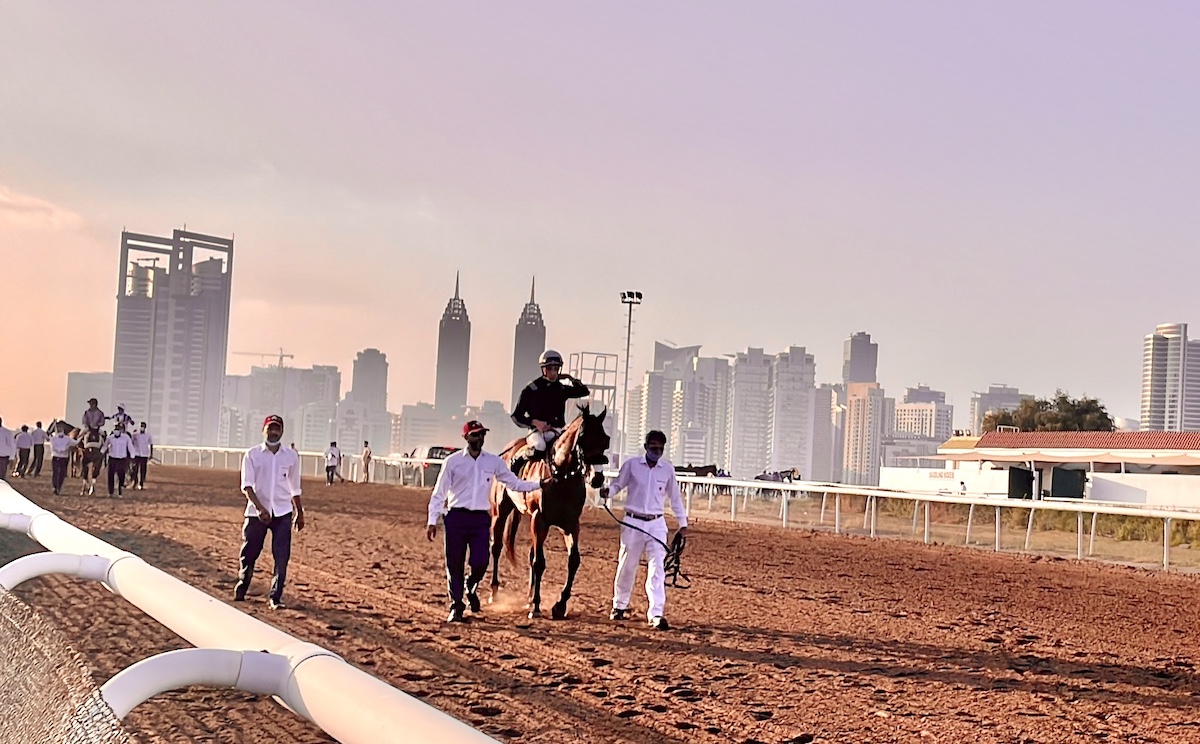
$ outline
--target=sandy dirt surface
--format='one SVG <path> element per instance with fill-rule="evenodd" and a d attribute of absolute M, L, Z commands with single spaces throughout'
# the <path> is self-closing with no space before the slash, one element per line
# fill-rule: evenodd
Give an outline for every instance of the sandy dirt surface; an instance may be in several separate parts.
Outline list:
<path fill-rule="evenodd" d="M 568 621 L 527 620 L 523 608 L 527 570 L 503 565 L 510 600 L 487 607 L 467 625 L 447 626 L 441 544 L 423 539 L 427 491 L 375 485 L 324 485 L 305 481 L 309 529 L 296 537 L 286 598 L 290 609 L 272 613 L 264 601 L 269 578 L 260 572 L 244 610 L 318 645 L 506 742 L 665 742 L 952 741 L 957 742 L 1200 741 L 1200 637 L 1196 607 L 1197 578 L 1108 565 L 710 521 L 696 521 L 684 563 L 694 588 L 669 591 L 667 613 L 676 628 L 662 633 L 644 625 L 645 598 L 634 596 L 634 621 L 608 621 L 618 530 L 604 512 L 589 512 L 582 540 L 584 561 Z M 16 482 L 18 490 L 72 522 L 220 598 L 232 601 L 242 506 L 233 473 L 156 467 L 149 490 L 114 499 L 50 495 L 48 479 Z M 323 742 L 331 739 L 268 699 L 230 691 L 195 689 L 163 696 L 135 710 L 126 721 L 142 742 Z M 93 666 L 98 684 L 137 659 L 186 644 L 99 586 L 53 577 L 31 581 L 17 591 L 59 625 Z M 566 569 L 561 540 L 553 540 L 545 594 L 554 599 Z M 0 562 L 37 549 L 23 536 L 1 533 Z"/>

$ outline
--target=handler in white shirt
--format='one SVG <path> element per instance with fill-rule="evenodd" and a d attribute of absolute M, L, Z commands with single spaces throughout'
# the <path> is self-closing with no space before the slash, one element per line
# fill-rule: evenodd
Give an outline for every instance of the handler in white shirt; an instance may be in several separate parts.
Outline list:
<path fill-rule="evenodd" d="M 131 455 L 132 451 L 132 440 L 119 423 L 114 429 L 113 433 L 106 438 L 101 448 L 101 452 L 107 455 L 107 475 L 108 495 L 114 497 L 114 482 L 119 480 L 115 495 L 118 497 L 122 496 Z"/>
<path fill-rule="evenodd" d="M 151 434 L 147 431 L 146 422 L 141 422 L 139 430 L 132 433 L 133 443 L 133 469 L 131 484 L 139 490 L 144 490 L 149 461 L 153 456 L 153 439 Z"/>
<path fill-rule="evenodd" d="M 470 556 L 470 575 L 466 580 L 466 597 L 473 613 L 479 613 L 481 607 L 477 592 L 479 584 L 486 574 L 489 557 L 489 539 L 491 531 L 491 492 L 494 479 L 516 492 L 532 492 L 542 487 L 542 482 L 521 480 L 511 472 L 500 457 L 482 450 L 487 429 L 479 421 L 468 421 L 463 428 L 463 437 L 467 443 L 467 448 L 451 454 L 444 462 L 431 496 L 428 514 L 427 539 L 432 541 L 436 535 L 438 518 L 444 514 L 445 532 L 445 557 L 451 609 L 447 622 L 464 622 L 464 571 L 469 548 Z"/>
<path fill-rule="evenodd" d="M 4 426 L 0 425 L 0 480 L 8 481 L 9 473 L 9 466 L 12 457 L 16 456 L 17 449 L 14 432 Z"/>
<path fill-rule="evenodd" d="M 71 449 L 76 443 L 74 439 L 65 433 L 58 426 L 51 426 L 55 433 L 50 438 L 50 444 L 52 459 L 52 487 L 55 495 L 61 495 L 61 490 L 66 480 L 69 466 Z"/>
<path fill-rule="evenodd" d="M 647 433 L 645 440 L 646 456 L 626 460 L 621 466 L 617 477 L 609 486 L 599 491 L 602 499 L 627 489 L 623 523 L 637 525 L 644 533 L 625 525 L 621 529 L 617 572 L 614 584 L 613 608 L 609 619 L 624 620 L 628 610 L 636 574 L 643 555 L 647 557 L 647 575 L 645 587 L 649 602 L 648 619 L 651 626 L 661 630 L 670 629 L 664 615 L 665 601 L 665 578 L 664 563 L 666 555 L 667 529 L 664 512 L 664 502 L 668 498 L 679 525 L 679 534 L 687 535 L 687 519 L 673 465 L 662 457 L 666 442 L 665 433 L 655 430 Z"/>
<path fill-rule="evenodd" d="M 325 453 L 327 486 L 332 486 L 334 482 L 335 477 L 342 478 L 338 472 L 341 462 L 342 456 L 336 441 L 332 441 Z"/>
<path fill-rule="evenodd" d="M 38 421 L 35 428 L 31 433 L 33 450 L 32 455 L 31 475 L 35 477 L 40 476 L 44 460 L 45 445 L 48 440 L 48 436 L 46 432 L 42 427 L 42 422 Z"/>
<path fill-rule="evenodd" d="M 301 496 L 300 460 L 296 450 L 281 445 L 284 426 L 283 418 L 272 414 L 264 420 L 264 443 L 248 450 L 242 464 L 242 489 L 247 499 L 243 529 L 243 543 L 240 553 L 240 569 L 238 582 L 235 588 L 235 601 L 244 601 L 254 572 L 255 563 L 262 551 L 267 532 L 271 531 L 274 573 L 269 596 L 269 607 L 274 610 L 285 608 L 282 597 L 290 553 L 293 523 L 297 531 L 303 530 L 305 524 Z"/>

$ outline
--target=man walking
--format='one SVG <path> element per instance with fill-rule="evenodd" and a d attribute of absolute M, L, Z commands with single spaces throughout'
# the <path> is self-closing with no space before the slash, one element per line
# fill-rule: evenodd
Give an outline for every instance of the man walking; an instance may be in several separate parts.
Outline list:
<path fill-rule="evenodd" d="M 0 480 L 7 481 L 9 476 L 9 468 L 11 460 L 17 453 L 17 448 L 14 433 L 9 429 L 2 425 L 2 418 L 0 418 Z"/>
<path fill-rule="evenodd" d="M 282 597 L 290 554 L 293 524 L 297 531 L 303 530 L 305 522 L 301 498 L 300 458 L 294 449 L 282 446 L 284 423 L 282 417 L 272 414 L 264 420 L 264 442 L 248 450 L 242 464 L 241 483 L 247 502 L 243 527 L 243 543 L 240 553 L 240 569 L 234 597 L 235 601 L 244 601 L 254 572 L 255 563 L 262 551 L 268 530 L 271 534 L 274 573 L 269 595 L 269 607 L 273 610 L 285 609 Z"/>
<path fill-rule="evenodd" d="M 75 440 L 62 431 L 66 424 L 60 427 L 51 426 L 55 433 L 49 439 L 52 458 L 52 487 L 55 495 L 60 495 L 68 473 L 71 449 L 75 444 Z"/>
<path fill-rule="evenodd" d="M 649 602 L 648 619 L 651 626 L 660 630 L 669 630 L 669 625 L 664 615 L 665 597 L 665 578 L 664 563 L 666 555 L 667 529 L 664 513 L 664 500 L 668 498 L 679 525 L 679 534 L 687 536 L 687 519 L 673 465 L 662 457 L 667 438 L 663 432 L 654 430 L 647 433 L 644 444 L 645 456 L 638 458 L 631 458 L 622 463 L 617 477 L 609 486 L 599 490 L 601 498 L 627 490 L 616 577 L 614 583 L 614 597 L 610 619 L 623 620 L 626 616 L 638 568 L 644 553 L 647 559 L 647 575 L 645 587 Z"/>
<path fill-rule="evenodd" d="M 132 434 L 133 464 L 133 473 L 130 484 L 138 490 L 144 490 L 149 461 L 153 456 L 153 437 L 147 430 L 147 422 L 141 422 L 139 429 Z"/>
<path fill-rule="evenodd" d="M 469 549 L 470 576 L 465 581 L 466 597 L 474 614 L 482 609 L 477 591 L 488 567 L 491 524 L 490 497 L 494 478 L 511 489 L 521 492 L 530 492 L 542 488 L 543 482 L 521 480 L 511 473 L 499 456 L 482 451 L 487 430 L 479 421 L 468 421 L 462 429 L 468 448 L 453 453 L 445 460 L 430 499 L 426 536 L 430 542 L 436 537 L 438 518 L 444 515 L 445 533 L 444 543 L 448 590 L 452 608 L 447 622 L 464 622 L 464 572 Z"/>
<path fill-rule="evenodd" d="M 18 461 L 16 469 L 16 473 L 17 477 L 24 478 L 29 471 L 30 463 L 30 456 L 32 445 L 32 436 L 27 425 L 22 425 L 20 430 L 15 436 L 16 445 L 18 452 Z"/>
<path fill-rule="evenodd" d="M 369 442 L 364 440 L 364 448 L 361 456 L 361 460 L 363 472 L 363 478 L 361 482 L 365 484 L 369 482 L 369 475 L 372 458 L 372 452 L 369 446 Z"/>
<path fill-rule="evenodd" d="M 336 441 L 332 441 L 325 454 L 327 486 L 332 486 L 334 482 L 335 476 L 340 477 L 338 472 L 341 462 L 341 454 Z"/>
<path fill-rule="evenodd" d="M 122 497 L 129 466 L 132 449 L 132 439 L 125 433 L 123 425 L 117 424 L 111 435 L 106 438 L 101 448 L 101 452 L 107 455 L 107 481 L 109 498 L 114 497 L 114 485 L 116 485 L 115 497 Z"/>
<path fill-rule="evenodd" d="M 38 421 L 34 430 L 31 434 L 33 448 L 32 474 L 35 477 L 39 476 L 43 466 L 45 446 L 48 439 L 47 433 L 43 428 L 42 422 Z"/>

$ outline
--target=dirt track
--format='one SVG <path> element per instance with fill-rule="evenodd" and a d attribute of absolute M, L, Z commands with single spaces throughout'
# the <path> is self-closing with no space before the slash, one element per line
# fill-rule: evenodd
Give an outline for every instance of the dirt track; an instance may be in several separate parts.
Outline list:
<path fill-rule="evenodd" d="M 705 521 L 695 523 L 684 564 L 696 587 L 668 593 L 667 614 L 677 629 L 664 633 L 644 627 L 645 597 L 634 597 L 638 620 L 615 625 L 607 620 L 618 532 L 603 512 L 589 514 L 583 538 L 584 562 L 569 621 L 526 620 L 522 608 L 526 571 L 506 567 L 511 603 L 488 607 L 467 626 L 446 626 L 441 545 L 423 540 L 426 492 L 383 486 L 340 485 L 305 481 L 309 528 L 295 540 L 285 612 L 268 611 L 264 593 L 270 577 L 259 574 L 245 610 L 302 638 L 325 646 L 397 686 L 502 739 L 535 742 L 1074 741 L 1200 741 L 1200 680 L 1195 671 L 1200 640 L 1194 600 L 1197 578 L 1103 565 Z M 232 473 L 157 467 L 152 489 L 117 499 L 50 496 L 48 480 L 16 482 L 17 489 L 72 522 L 220 598 L 231 598 L 242 508 Z M 170 633 L 100 587 L 58 577 L 26 583 L 19 593 L 58 623 L 94 666 L 98 683 L 141 657 L 185 645 Z M 269 700 L 234 692 L 196 689 L 147 702 L 127 719 L 142 741 L 323 742 L 331 739 Z M 545 594 L 555 598 L 563 576 L 565 553 L 555 540 Z M 36 548 L 22 536 L 0 532 L 0 562 Z"/>

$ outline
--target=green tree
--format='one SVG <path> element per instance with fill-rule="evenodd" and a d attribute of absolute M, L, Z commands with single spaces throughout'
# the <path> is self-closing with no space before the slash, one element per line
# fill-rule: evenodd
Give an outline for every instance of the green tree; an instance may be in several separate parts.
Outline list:
<path fill-rule="evenodd" d="M 1017 410 L 992 412 L 985 416 L 982 427 L 984 432 L 993 431 L 1000 426 L 1012 426 L 1021 431 L 1114 431 L 1114 423 L 1104 406 L 1098 399 L 1085 396 L 1074 400 L 1065 391 L 1057 390 L 1054 396 L 1048 399 L 1037 398 L 1023 400 Z"/>

